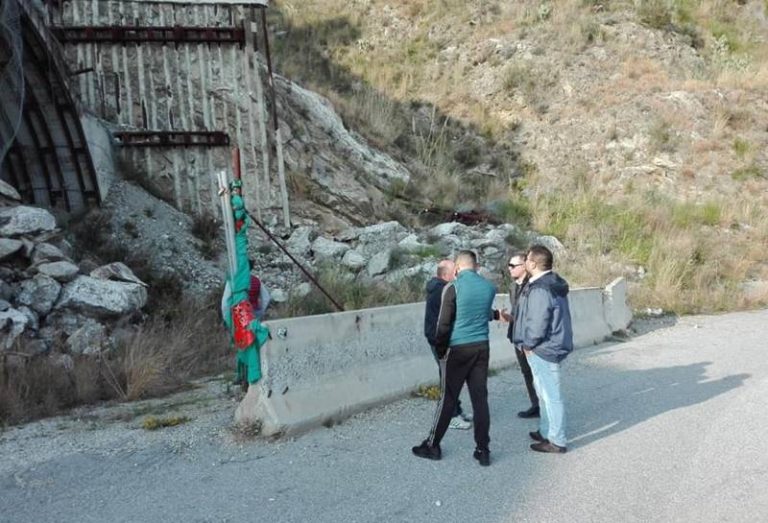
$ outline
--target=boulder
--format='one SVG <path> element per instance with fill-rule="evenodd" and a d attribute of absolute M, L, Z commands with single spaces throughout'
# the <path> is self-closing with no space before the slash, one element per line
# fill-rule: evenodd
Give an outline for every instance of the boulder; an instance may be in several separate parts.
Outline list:
<path fill-rule="evenodd" d="M 556 258 L 565 255 L 566 251 L 564 246 L 556 237 L 552 236 L 537 236 L 532 243 L 542 245 L 550 250 Z M 554 262 L 557 263 L 557 258 Z"/>
<path fill-rule="evenodd" d="M 366 258 L 360 253 L 356 250 L 348 250 L 344 255 L 341 261 L 342 265 L 353 270 L 358 270 L 366 266 L 367 262 Z"/>
<path fill-rule="evenodd" d="M 56 229 L 56 221 L 54 217 L 50 212 L 39 208 L 20 205 L 20 206 L 0 208 L 0 236 L 9 237 L 27 234 L 33 234 L 42 231 L 50 231 Z"/>
<path fill-rule="evenodd" d="M 48 276 L 60 282 L 66 283 L 73 280 L 79 274 L 79 267 L 71 262 L 65 261 L 57 261 L 50 263 L 44 263 L 38 266 L 37 269 L 39 273 Z"/>
<path fill-rule="evenodd" d="M 417 235 L 413 234 L 410 234 L 398 242 L 398 247 L 404 251 L 410 253 L 416 252 L 420 251 L 429 247 L 428 245 L 420 242 Z"/>
<path fill-rule="evenodd" d="M 68 260 L 67 256 L 57 247 L 49 243 L 38 243 L 34 248 L 32 252 L 31 259 L 32 264 L 36 266 L 42 263 L 54 262 L 57 261 Z"/>
<path fill-rule="evenodd" d="M 21 196 L 16 189 L 5 181 L 0 180 L 0 195 L 4 196 L 12 200 L 19 201 L 21 200 Z"/>
<path fill-rule="evenodd" d="M 275 289 L 271 291 L 270 290 L 271 300 L 277 303 L 283 303 L 288 301 L 288 295 L 284 290 L 280 289 Z"/>
<path fill-rule="evenodd" d="M 12 308 L 5 311 L 0 312 L 0 347 L 4 350 L 8 350 L 12 347 L 19 336 L 23 333 L 27 326 L 29 321 L 28 317 L 24 313 Z"/>
<path fill-rule="evenodd" d="M 70 353 L 74 354 L 93 355 L 97 355 L 103 351 L 107 350 L 111 347 L 111 343 L 106 331 L 106 328 L 101 324 L 93 320 L 88 320 L 85 324 L 69 336 L 65 344 Z"/>
<path fill-rule="evenodd" d="M 23 244 L 21 241 L 13 239 L 5 238 L 0 238 L 0 260 L 3 260 L 11 256 L 17 252 L 22 248 Z"/>
<path fill-rule="evenodd" d="M 37 314 L 33 310 L 26 306 L 21 305 L 16 309 L 26 316 L 28 320 L 27 326 L 27 330 L 32 332 L 37 333 L 39 326 L 39 318 Z"/>
<path fill-rule="evenodd" d="M 286 242 L 286 248 L 294 256 L 306 257 L 310 252 L 312 239 L 316 236 L 316 232 L 313 227 L 305 226 L 300 226 L 294 231 Z"/>
<path fill-rule="evenodd" d="M 327 239 L 321 236 L 316 239 L 312 244 L 312 251 L 314 252 L 316 259 L 323 260 L 338 260 L 342 258 L 346 252 L 350 250 L 350 246 L 347 244 Z"/>
<path fill-rule="evenodd" d="M 42 274 L 37 274 L 32 279 L 22 282 L 20 292 L 16 299 L 17 303 L 30 307 L 41 316 L 47 315 L 53 307 L 60 294 L 61 286 L 57 281 L 49 276 Z"/>
<path fill-rule="evenodd" d="M 148 285 L 141 280 L 122 262 L 114 262 L 98 267 L 90 272 L 90 277 L 97 279 L 133 283 L 147 287 Z"/>
<path fill-rule="evenodd" d="M 145 305 L 147 300 L 147 290 L 144 285 L 93 278 L 88 276 L 78 276 L 75 280 L 65 285 L 55 309 L 70 309 L 98 317 L 113 317 L 127 314 L 137 311 Z"/>
<path fill-rule="evenodd" d="M 450 222 L 437 225 L 431 229 L 430 228 L 429 234 L 441 238 L 450 235 L 456 235 L 460 234 L 465 231 L 468 227 L 462 223 L 456 222 Z"/>
<path fill-rule="evenodd" d="M 13 287 L 3 279 L 0 279 L 0 299 L 10 302 L 12 301 L 15 294 Z M 0 278 L 2 278 L 2 275 L 0 275 Z"/>
<path fill-rule="evenodd" d="M 404 279 L 418 276 L 423 277 L 425 284 L 428 279 L 436 273 L 437 269 L 437 262 L 431 261 L 429 262 L 425 262 L 418 265 L 400 269 L 387 273 L 385 277 L 385 281 L 391 284 L 396 284 Z"/>
<path fill-rule="evenodd" d="M 391 249 L 385 249 L 373 256 L 368 263 L 366 269 L 366 273 L 370 276 L 376 276 L 385 273 L 389 268 L 391 253 Z"/>
<path fill-rule="evenodd" d="M 359 242 L 357 249 L 360 253 L 367 257 L 382 253 L 384 249 L 389 249 L 393 247 L 408 234 L 405 228 L 399 223 L 395 221 L 390 221 L 362 228 L 359 235 Z"/>
<path fill-rule="evenodd" d="M 296 286 L 293 291 L 293 294 L 299 297 L 305 297 L 311 292 L 312 288 L 311 284 L 307 282 L 303 282 Z"/>

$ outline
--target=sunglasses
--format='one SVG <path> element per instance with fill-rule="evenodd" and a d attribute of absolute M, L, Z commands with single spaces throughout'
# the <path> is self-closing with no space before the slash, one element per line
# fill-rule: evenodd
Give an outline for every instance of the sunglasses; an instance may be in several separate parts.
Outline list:
<path fill-rule="evenodd" d="M 516 268 L 516 267 L 524 265 L 524 263 L 515 264 L 511 263 L 509 263 L 508 266 L 510 268 Z"/>

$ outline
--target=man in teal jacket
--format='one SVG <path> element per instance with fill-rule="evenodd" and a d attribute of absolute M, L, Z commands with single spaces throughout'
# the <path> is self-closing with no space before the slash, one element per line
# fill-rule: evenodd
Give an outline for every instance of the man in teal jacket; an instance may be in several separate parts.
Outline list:
<path fill-rule="evenodd" d="M 419 457 L 436 460 L 441 459 L 440 443 L 448 427 L 463 384 L 467 383 L 474 413 L 474 435 L 476 446 L 474 457 L 484 466 L 490 465 L 489 448 L 489 431 L 490 423 L 487 396 L 487 382 L 489 358 L 489 323 L 495 314 L 492 307 L 496 291 L 493 285 L 477 273 L 477 259 L 473 251 L 460 251 L 455 260 L 457 275 L 454 281 L 446 285 L 442 294 L 435 338 L 435 347 L 441 368 L 441 397 L 438 404 L 436 419 L 428 438 L 419 445 L 412 448 L 412 452 Z"/>

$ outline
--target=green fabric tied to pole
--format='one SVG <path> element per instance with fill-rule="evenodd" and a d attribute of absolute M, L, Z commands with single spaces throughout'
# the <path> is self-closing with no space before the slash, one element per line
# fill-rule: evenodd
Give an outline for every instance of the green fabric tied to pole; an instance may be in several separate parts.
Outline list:
<path fill-rule="evenodd" d="M 229 283 L 231 292 L 224 313 L 224 321 L 234 339 L 234 327 L 231 314 L 233 306 L 248 299 L 248 292 L 250 284 L 250 269 L 248 257 L 247 218 L 243 200 L 239 193 L 241 183 L 236 179 L 230 186 L 230 198 L 235 225 L 235 252 L 237 263 L 237 268 L 234 275 L 229 274 Z M 269 330 L 255 318 L 250 323 L 249 328 L 255 335 L 255 341 L 245 349 L 237 350 L 236 359 L 236 371 L 238 379 L 246 379 L 249 384 L 254 384 L 262 378 L 260 356 L 260 349 L 269 337 Z"/>

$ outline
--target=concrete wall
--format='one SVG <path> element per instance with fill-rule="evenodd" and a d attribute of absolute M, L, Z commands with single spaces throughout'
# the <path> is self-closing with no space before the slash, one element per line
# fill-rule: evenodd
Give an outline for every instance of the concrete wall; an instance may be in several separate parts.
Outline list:
<path fill-rule="evenodd" d="M 437 368 L 423 335 L 423 303 L 410 304 L 267 322 L 273 337 L 262 350 L 263 379 L 251 389 L 239 406 L 235 417 L 240 421 L 261 420 L 264 436 L 299 432 L 327 422 L 340 420 L 371 406 L 404 396 L 421 385 L 437 382 Z M 632 316 L 626 302 L 626 282 L 619 278 L 604 290 L 599 288 L 577 289 L 571 292 L 570 299 L 576 346 L 581 347 L 601 342 L 615 330 L 626 328 Z M 512 365 L 516 360 L 511 344 L 506 338 L 507 324 L 492 321 L 490 330 L 491 368 L 500 368 Z M 507 295 L 497 295 L 496 308 L 508 307 Z"/>

